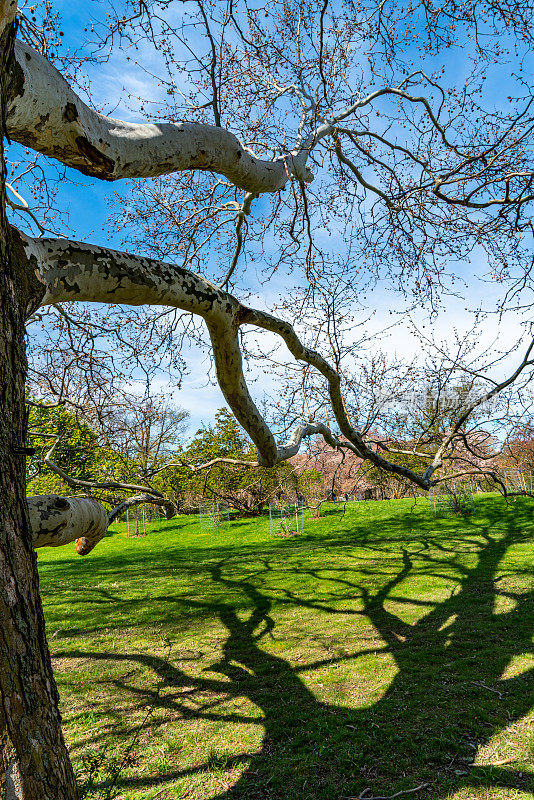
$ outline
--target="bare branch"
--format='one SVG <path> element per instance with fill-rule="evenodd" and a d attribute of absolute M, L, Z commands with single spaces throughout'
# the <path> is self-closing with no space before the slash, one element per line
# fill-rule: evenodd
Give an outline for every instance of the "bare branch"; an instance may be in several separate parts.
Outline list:
<path fill-rule="evenodd" d="M 534 359 L 530 359 L 530 355 L 534 347 L 534 338 L 528 347 L 524 357 L 520 364 L 509 377 L 499 383 L 495 384 L 491 390 L 483 394 L 467 406 L 458 418 L 444 439 L 436 453 L 432 462 L 425 471 L 424 476 L 425 480 L 430 480 L 434 471 L 440 467 L 443 463 L 443 457 L 450 445 L 456 435 L 476 408 L 487 402 L 493 397 L 502 391 L 507 387 L 513 384 L 525 368 L 534 364 Z"/>
<path fill-rule="evenodd" d="M 88 481 L 74 478 L 67 473 L 60 467 L 52 461 L 52 457 L 55 450 L 61 439 L 58 435 L 51 447 L 45 455 L 43 461 L 50 470 L 59 476 L 72 488 L 76 488 L 104 490 L 114 489 L 130 491 L 142 491 L 156 498 L 163 499 L 163 495 L 158 491 L 146 486 L 124 483 L 117 481 L 106 481 L 102 482 L 94 481 Z"/>
<path fill-rule="evenodd" d="M 146 504 L 160 507 L 164 509 L 167 520 L 172 519 L 176 512 L 176 508 L 171 501 L 163 497 L 157 497 L 147 494 L 141 494 L 126 499 L 120 503 L 109 512 L 108 517 L 108 524 L 110 525 L 128 509 L 142 504 Z"/>

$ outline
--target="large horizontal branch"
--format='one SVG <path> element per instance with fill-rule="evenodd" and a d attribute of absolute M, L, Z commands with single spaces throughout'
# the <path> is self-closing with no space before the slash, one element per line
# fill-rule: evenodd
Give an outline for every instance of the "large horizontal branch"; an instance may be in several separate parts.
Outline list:
<path fill-rule="evenodd" d="M 461 206 L 473 211 L 498 207 L 521 207 L 534 199 L 530 189 L 533 171 L 523 165 L 524 140 L 530 130 L 524 118 L 532 101 L 489 143 L 476 147 L 471 141 L 463 148 L 448 136 L 448 128 L 439 121 L 441 106 L 435 113 L 428 98 L 411 94 L 407 89 L 415 79 L 443 93 L 436 83 L 420 70 L 407 76 L 396 86 L 383 85 L 327 118 L 319 112 L 316 99 L 293 86 L 281 88 L 280 94 L 295 93 L 305 105 L 293 148 L 271 160 L 258 157 L 231 132 L 221 127 L 185 121 L 177 123 L 131 123 L 99 114 L 84 103 L 61 74 L 47 59 L 22 41 L 15 41 L 15 65 L 11 71 L 5 131 L 14 140 L 82 172 L 106 180 L 150 177 L 186 170 L 205 170 L 224 175 L 233 185 L 248 192 L 251 197 L 281 190 L 290 179 L 309 182 L 314 177 L 307 165 L 311 151 L 325 138 L 334 136 L 336 156 L 364 190 L 376 193 L 392 211 L 400 211 L 415 194 L 431 192 L 446 205 Z M 440 141 L 444 156 L 451 160 L 452 167 L 438 173 L 420 156 L 418 148 L 405 147 L 364 126 L 363 130 L 347 128 L 344 123 L 384 98 L 393 98 L 413 108 L 419 107 Z M 401 153 L 423 170 L 413 185 L 402 186 L 399 165 L 385 163 L 371 148 L 362 146 L 361 140 L 368 137 L 378 141 L 392 153 Z M 364 177 L 362 169 L 366 164 L 375 165 L 392 177 L 397 187 L 393 197 L 387 180 L 381 187 L 376 181 Z M 248 210 L 242 209 L 236 221 L 237 247 L 226 281 L 231 275 L 240 252 L 243 220 Z M 356 164 L 342 148 L 340 136 L 347 137 L 358 152 L 360 161 Z M 514 126 L 525 126 L 513 136 Z M 496 165 L 499 169 L 498 178 L 493 175 Z M 422 135 L 416 124 L 413 132 Z M 284 138 L 292 139 L 289 129 Z M 456 189 L 456 196 L 446 191 Z"/>
<path fill-rule="evenodd" d="M 50 62 L 24 42 L 16 41 L 15 60 L 6 120 L 7 132 L 11 139 L 54 158 L 86 174 L 110 181 L 122 178 L 151 177 L 182 170 L 208 170 L 224 175 L 236 186 L 254 194 L 281 190 L 293 174 L 301 180 L 309 180 L 311 176 L 302 160 L 290 155 L 271 161 L 258 158 L 242 145 L 234 134 L 220 127 L 188 122 L 174 123 L 130 123 L 99 114 L 84 103 Z"/>
<path fill-rule="evenodd" d="M 33 239 L 18 232 L 18 240 L 32 274 L 37 274 L 42 286 L 41 305 L 70 301 L 82 301 L 139 305 L 149 304 L 170 306 L 199 315 L 205 319 L 211 336 L 219 384 L 236 417 L 251 437 L 260 454 L 260 461 L 266 466 L 272 466 L 277 461 L 277 449 L 273 436 L 253 402 L 244 379 L 241 355 L 237 335 L 242 307 L 238 300 L 192 272 L 158 260 L 136 256 L 105 248 L 59 239 Z"/>
<path fill-rule="evenodd" d="M 383 469 L 408 479 L 425 489 L 429 487 L 429 482 L 413 471 L 388 461 L 366 445 L 361 434 L 351 426 L 340 389 L 340 376 L 323 357 L 302 345 L 290 324 L 268 314 L 245 307 L 235 298 L 194 273 L 170 264 L 109 249 L 65 240 L 35 239 L 19 234 L 30 270 L 38 274 L 43 287 L 42 305 L 67 301 L 84 301 L 133 304 L 162 304 L 182 309 L 204 317 L 210 335 L 219 385 L 231 409 L 258 449 L 258 465 L 270 467 L 296 454 L 304 438 L 319 434 L 333 447 L 348 447 L 357 455 Z M 338 440 L 322 423 L 306 423 L 298 427 L 286 445 L 278 446 L 271 431 L 251 398 L 244 376 L 238 335 L 239 327 L 246 322 L 276 333 L 283 339 L 294 357 L 313 366 L 327 378 L 333 411 L 345 441 Z"/>
<path fill-rule="evenodd" d="M 366 442 L 360 432 L 354 428 L 347 413 L 341 389 L 341 375 L 318 353 L 304 346 L 290 324 L 262 311 L 246 307 L 237 299 L 191 271 L 160 261 L 87 244 L 55 239 L 33 239 L 19 233 L 19 240 L 32 272 L 38 275 L 42 288 L 41 305 L 71 301 L 164 305 L 181 309 L 203 317 L 210 335 L 219 386 L 238 421 L 250 436 L 258 450 L 258 466 L 272 467 L 296 454 L 304 438 L 320 434 L 333 448 L 351 450 L 356 455 L 383 470 L 408 480 L 426 490 L 435 482 L 432 474 L 442 466 L 454 439 L 461 434 L 461 428 L 474 410 L 510 384 L 534 361 L 529 358 L 534 344 L 530 346 L 521 364 L 510 377 L 470 404 L 462 413 L 422 475 L 385 458 Z M 286 445 L 277 445 L 274 436 L 251 398 L 245 379 L 239 341 L 239 327 L 244 324 L 250 324 L 274 333 L 282 338 L 294 358 L 315 368 L 326 379 L 332 408 L 343 439 L 338 438 L 322 423 L 305 423 L 297 427 Z M 120 486 L 138 491 L 147 492 L 146 486 Z"/>
<path fill-rule="evenodd" d="M 314 177 L 307 165 L 309 155 L 319 142 L 333 134 L 336 138 L 338 156 L 351 168 L 360 185 L 378 193 L 390 208 L 394 205 L 384 192 L 368 183 L 359 170 L 342 152 L 337 134 L 340 130 L 354 142 L 353 133 L 341 124 L 381 98 L 394 97 L 411 105 L 421 105 L 441 138 L 443 146 L 466 164 L 479 160 L 477 156 L 465 157 L 449 139 L 426 97 L 411 95 L 405 88 L 413 76 L 408 76 L 397 86 L 382 86 L 328 118 L 321 117 L 316 102 L 310 95 L 293 149 L 271 160 L 256 157 L 233 133 L 221 127 L 185 121 L 177 123 L 131 123 L 103 115 L 90 108 L 76 93 L 57 69 L 44 57 L 24 41 L 17 40 L 6 117 L 6 131 L 11 139 L 49 156 L 86 174 L 106 180 L 150 177 L 186 170 L 207 170 L 223 175 L 237 187 L 246 190 L 251 196 L 279 191 L 292 178 L 308 182 Z M 433 176 L 429 188 L 439 178 L 439 186 L 448 182 L 446 176 Z M 416 153 L 404 148 L 404 152 L 421 165 Z M 442 196 L 446 203 L 460 203 L 460 199 Z M 397 150 L 398 146 L 379 136 L 382 141 Z M 243 218 L 242 213 L 238 220 L 238 240 Z M 423 80 L 430 80 L 422 73 L 416 73 Z M 371 130 L 364 135 L 376 135 Z M 307 136 L 301 135 L 307 127 Z"/>
<path fill-rule="evenodd" d="M 241 307 L 239 301 L 196 274 L 179 266 L 147 257 L 138 256 L 111 249 L 64 239 L 48 238 L 34 239 L 12 228 L 27 261 L 29 270 L 36 275 L 41 284 L 42 294 L 38 301 L 40 306 L 68 302 L 95 302 L 134 305 L 164 305 L 177 308 L 205 317 L 226 319 L 235 316 Z"/>

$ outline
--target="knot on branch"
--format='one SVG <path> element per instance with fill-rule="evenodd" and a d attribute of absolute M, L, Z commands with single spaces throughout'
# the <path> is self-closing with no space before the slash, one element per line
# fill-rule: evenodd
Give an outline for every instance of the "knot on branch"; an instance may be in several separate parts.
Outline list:
<path fill-rule="evenodd" d="M 294 178 L 301 182 L 306 183 L 310 183 L 314 180 L 314 176 L 313 172 L 305 163 L 301 164 L 298 159 L 293 159 L 293 168 L 292 173 Z"/>
<path fill-rule="evenodd" d="M 312 171 L 307 165 L 308 151 L 302 151 L 288 155 L 284 155 L 277 158 L 276 161 L 282 161 L 284 165 L 288 179 L 295 179 L 304 183 L 310 183 L 314 180 L 314 175 Z"/>

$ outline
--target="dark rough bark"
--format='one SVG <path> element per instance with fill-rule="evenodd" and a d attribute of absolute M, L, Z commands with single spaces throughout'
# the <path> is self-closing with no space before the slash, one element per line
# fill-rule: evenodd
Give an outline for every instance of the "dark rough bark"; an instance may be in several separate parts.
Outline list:
<path fill-rule="evenodd" d="M 0 458 L 0 800 L 76 800 L 77 794 L 74 777 L 61 731 L 57 689 L 53 678 L 39 593 L 36 562 L 25 499 L 24 455 L 15 451 L 25 445 L 25 414 L 24 391 L 26 364 L 24 348 L 24 314 L 31 304 L 32 282 L 26 279 L 24 265 L 17 257 L 17 242 L 12 240 L 5 216 L 4 193 L 5 168 L 2 148 L 0 149 Z M 11 25 L 0 34 L 0 112 L 4 108 L 6 78 L 9 74 L 13 32 Z"/>

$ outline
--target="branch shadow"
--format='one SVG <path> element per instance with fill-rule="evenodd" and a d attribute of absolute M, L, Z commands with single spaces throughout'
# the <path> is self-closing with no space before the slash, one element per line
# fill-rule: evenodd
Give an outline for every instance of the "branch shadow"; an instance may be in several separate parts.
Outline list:
<path fill-rule="evenodd" d="M 212 800 L 330 800 L 359 795 L 368 785 L 375 794 L 387 794 L 427 783 L 426 797 L 442 800 L 461 787 L 534 791 L 534 772 L 503 766 L 481 766 L 474 763 L 477 751 L 496 734 L 528 714 L 533 704 L 534 670 L 504 678 L 513 658 L 531 652 L 534 622 L 533 593 L 504 583 L 498 569 L 509 548 L 526 538 L 512 522 L 496 517 L 475 527 L 467 539 L 458 533 L 453 547 L 432 541 L 430 531 L 422 531 L 416 546 L 397 548 L 396 567 L 377 590 L 355 579 L 349 568 L 328 567 L 330 581 L 363 602 L 363 610 L 340 610 L 335 604 L 285 591 L 280 602 L 299 608 L 319 610 L 327 615 L 345 614 L 349 633 L 351 614 L 366 617 L 380 635 L 382 646 L 295 667 L 262 645 L 275 629 L 271 598 L 258 579 L 270 573 L 269 561 L 245 578 L 231 577 L 228 558 L 208 566 L 212 583 L 245 596 L 247 612 L 243 614 L 243 603 L 218 602 L 209 608 L 216 612 L 227 633 L 221 658 L 208 669 L 213 677 L 193 677 L 164 658 L 137 653 L 69 651 L 57 656 L 144 664 L 168 691 L 163 694 L 116 680 L 117 687 L 182 717 L 260 724 L 264 732 L 260 751 L 236 756 L 233 763 L 244 760 L 249 764 L 232 786 L 214 796 Z M 379 652 L 390 654 L 398 670 L 383 695 L 368 707 L 349 708 L 319 701 L 298 673 Z M 398 609 L 417 601 L 402 594 L 406 580 L 420 569 L 429 579 L 449 577 L 440 553 L 460 576 L 446 600 L 428 607 L 421 601 L 422 615 L 414 622 L 407 621 Z M 260 719 L 234 713 L 221 716 L 216 707 L 225 700 L 245 696 L 263 712 Z M 156 777 L 124 777 L 119 784 L 125 788 L 162 785 L 194 771 L 177 769 Z M 461 542 L 476 550 L 476 562 L 467 567 L 454 553 Z M 384 552 L 388 538 L 359 537 L 359 545 Z M 497 595 L 508 602 L 507 611 L 496 610 Z M 295 573 L 316 574 L 303 564 Z M 219 698 L 206 703 L 206 691 Z"/>

